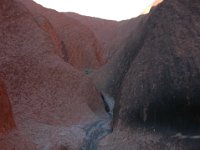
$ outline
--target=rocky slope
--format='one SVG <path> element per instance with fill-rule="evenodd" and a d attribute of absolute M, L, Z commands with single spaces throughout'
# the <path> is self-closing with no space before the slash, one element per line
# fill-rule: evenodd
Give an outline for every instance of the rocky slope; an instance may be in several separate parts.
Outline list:
<path fill-rule="evenodd" d="M 131 62 L 135 57 L 135 56 L 138 52 L 138 51 L 143 44 L 144 39 L 144 35 L 146 27 L 146 22 L 148 18 L 148 15 L 145 16 L 141 16 L 137 18 L 133 18 L 133 19 L 121 22 L 120 23 L 120 27 L 118 31 L 118 33 L 112 44 L 111 43 L 112 47 L 117 49 L 112 57 L 108 62 L 108 63 L 98 70 L 92 74 L 92 77 L 98 89 L 104 91 L 116 99 L 119 96 L 116 94 L 120 92 L 120 88 L 126 73 L 129 68 Z"/>
<path fill-rule="evenodd" d="M 1 80 L 0 81 L 0 111 L 1 109 L 0 116 L 0 133 L 4 134 L 5 133 L 10 130 L 11 130 L 16 127 L 15 126 L 14 119 L 13 120 L 11 105 L 9 100 L 7 94 L 5 87 L 5 86 Z"/>
<path fill-rule="evenodd" d="M 25 0 L 17 0 L 19 1 L 25 5 L 31 12 L 34 16 L 36 20 L 50 36 L 52 40 L 55 45 L 56 52 L 67 62 L 69 63 L 76 68 L 80 70 L 94 69 L 98 68 L 105 63 L 105 59 L 104 59 L 102 51 L 103 48 L 94 34 L 90 29 L 79 21 L 70 17 L 65 16 L 65 15 L 54 10 L 48 9 L 45 8 L 37 4 L 31 0 L 23 1 Z"/>
<path fill-rule="evenodd" d="M 119 51 L 123 51 L 124 48 L 128 39 L 132 36 L 136 36 L 138 31 L 136 30 L 141 27 L 138 26 L 142 25 L 144 21 L 145 23 L 145 18 L 148 18 L 145 16 L 141 16 L 127 20 L 119 21 L 106 20 L 98 18 L 89 17 L 87 16 L 83 16 L 78 14 L 72 13 L 65 13 L 65 15 L 76 19 L 91 29 L 94 33 L 103 46 L 104 47 L 103 52 L 106 59 L 109 62 L 114 55 Z"/>
<path fill-rule="evenodd" d="M 6 88 L 1 79 L 0 82 L 0 148 L 3 150 L 19 149 L 24 150 L 34 149 L 34 145 L 26 139 L 26 141 L 24 138 L 16 128 L 16 125 L 13 117 L 13 113 L 11 107 L 10 101 L 7 94 Z"/>
<path fill-rule="evenodd" d="M 95 35 L 102 46 L 103 47 L 102 52 L 103 50 L 103 54 L 106 60 L 109 60 L 112 56 L 116 49 L 115 50 L 112 46 L 116 44 L 117 43 L 113 43 L 114 39 L 116 39 L 116 38 L 119 28 L 120 23 L 116 21 L 110 20 L 108 20 L 97 18 L 87 16 L 83 16 L 75 13 L 68 13 L 70 12 L 64 14 L 67 16 L 73 18 L 79 21 L 83 24 L 87 26 L 88 28 L 92 30 L 92 31 Z"/>
<path fill-rule="evenodd" d="M 49 36 L 41 27 L 28 10 L 22 4 L 12 0 L 1 1 L 0 16 L 0 50 L 0 76 L 5 82 L 13 110 L 13 115 L 18 129 L 26 139 L 30 139 L 31 142 L 35 144 L 37 149 L 51 149 L 55 150 L 61 147 L 66 147 L 75 145 L 77 146 L 80 144 L 76 144 L 81 137 L 81 130 L 79 133 L 79 128 L 68 128 L 73 125 L 82 124 L 96 120 L 103 111 L 103 108 L 99 94 L 96 90 L 91 80 L 76 70 L 57 56 L 54 52 L 54 44 Z M 78 137 L 74 140 L 72 139 Z"/>
<path fill-rule="evenodd" d="M 126 69 L 124 77 L 119 80 L 122 84 L 117 88 L 111 88 L 117 86 L 119 82 L 115 82 L 106 90 L 117 97 L 115 111 L 115 126 L 114 133 L 107 138 L 102 144 L 102 149 L 130 149 L 150 149 L 148 150 L 162 149 L 191 150 L 200 148 L 199 142 L 200 138 L 199 133 L 199 111 L 200 103 L 199 99 L 200 81 L 199 75 L 200 69 L 200 50 L 200 39 L 199 37 L 200 19 L 199 15 L 200 5 L 199 1 L 183 0 L 166 0 L 162 3 L 150 13 L 143 31 L 142 42 L 137 43 L 134 38 L 130 38 L 128 42 L 135 43 L 139 46 L 130 45 L 130 54 L 135 53 L 133 57 L 126 57 L 129 65 L 124 61 L 120 61 Z M 117 79 L 119 74 L 115 75 Z"/>
<path fill-rule="evenodd" d="M 0 0 L 0 79 L 7 85 L 0 84 L 0 132 L 5 134 L 0 135 L 0 147 L 6 150 L 15 149 L 23 150 L 27 149 L 34 150 L 75 150 L 79 149 L 86 150 L 122 150 L 169 150 L 200 150 L 200 110 L 199 94 L 200 86 L 200 16 L 200 0 L 166 0 L 151 10 L 149 14 L 140 16 L 132 19 L 119 22 L 114 22 L 70 14 L 65 14 L 45 9 L 31 1 L 15 0 Z M 91 74 L 90 70 L 99 68 L 105 56 L 109 60 L 106 65 Z M 76 69 L 87 71 L 82 73 Z M 96 90 L 93 81 L 100 92 Z M 105 43 L 106 38 L 111 40 Z M 12 112 L 10 106 L 9 99 L 12 106 Z M 89 79 L 86 73 L 91 75 Z M 114 130 L 112 134 L 106 135 Z M 102 24 L 106 25 L 101 29 Z M 106 47 L 111 50 L 103 49 Z"/>
<path fill-rule="evenodd" d="M 186 0 L 170 2 L 170 0 L 167 0 L 158 7 L 150 17 L 148 21 L 147 31 L 145 37 L 143 45 L 136 57 L 131 64 L 124 81 L 123 80 L 121 99 L 126 99 L 121 102 L 132 102 L 134 103 L 128 106 L 134 107 L 133 110 L 146 108 L 149 113 L 154 110 L 155 116 L 146 116 L 146 121 L 163 121 L 164 116 L 158 116 L 163 115 L 160 111 L 165 107 L 166 111 L 170 110 L 173 113 L 173 108 L 185 107 L 186 112 L 190 110 L 187 106 L 194 107 L 194 105 L 198 106 L 198 92 L 200 83 L 199 76 L 199 37 L 199 33 L 198 29 L 200 24 L 200 20 L 198 16 L 198 8 L 200 7 L 197 2 L 190 4 L 190 2 Z M 183 112 L 176 112 L 177 114 L 168 114 L 167 119 L 173 119 L 179 116 L 170 116 L 173 115 L 178 115 Z M 185 110 L 177 110 L 181 111 Z"/>

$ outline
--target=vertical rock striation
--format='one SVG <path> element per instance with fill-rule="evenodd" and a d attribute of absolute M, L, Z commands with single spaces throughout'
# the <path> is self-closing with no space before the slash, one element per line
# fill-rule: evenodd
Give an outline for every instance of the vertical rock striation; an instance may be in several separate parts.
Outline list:
<path fill-rule="evenodd" d="M 13 117 L 10 101 L 7 94 L 5 86 L 1 80 L 0 81 L 0 134 L 4 134 L 4 133 L 8 132 L 16 127 L 15 124 Z"/>

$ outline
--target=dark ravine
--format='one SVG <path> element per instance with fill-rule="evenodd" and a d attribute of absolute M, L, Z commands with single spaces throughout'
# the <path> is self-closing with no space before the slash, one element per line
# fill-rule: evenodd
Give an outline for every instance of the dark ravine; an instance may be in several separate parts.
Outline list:
<path fill-rule="evenodd" d="M 83 129 L 86 133 L 86 137 L 85 137 L 81 146 L 80 150 L 97 150 L 99 142 L 106 136 L 111 133 L 112 133 L 112 128 L 111 124 L 112 124 L 113 113 L 114 103 L 114 99 L 108 95 L 103 92 L 101 93 L 103 102 L 105 106 L 105 109 L 108 114 L 104 117 L 90 124 L 85 125 L 83 128 Z"/>

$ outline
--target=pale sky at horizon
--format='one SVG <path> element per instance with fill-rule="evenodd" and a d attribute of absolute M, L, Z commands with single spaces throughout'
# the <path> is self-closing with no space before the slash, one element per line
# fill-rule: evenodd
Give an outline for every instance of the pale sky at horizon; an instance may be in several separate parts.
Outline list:
<path fill-rule="evenodd" d="M 132 18 L 137 16 L 141 14 L 145 9 L 147 7 L 155 1 L 156 0 L 33 0 L 36 2 L 44 6 L 45 7 L 54 9 L 60 12 L 73 12 L 89 16 L 96 17 L 113 20 L 123 20 Z"/>

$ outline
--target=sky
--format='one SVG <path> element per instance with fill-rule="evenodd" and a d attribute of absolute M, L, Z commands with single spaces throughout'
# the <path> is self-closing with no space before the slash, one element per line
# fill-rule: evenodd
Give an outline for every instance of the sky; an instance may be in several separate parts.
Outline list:
<path fill-rule="evenodd" d="M 118 21 L 132 18 L 137 16 L 141 14 L 145 9 L 147 7 L 155 1 L 156 0 L 33 0 L 36 2 L 44 6 L 45 7 L 54 9 L 60 12 L 75 12 L 80 14 L 83 15 L 101 18 L 113 20 L 117 20 Z"/>

